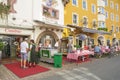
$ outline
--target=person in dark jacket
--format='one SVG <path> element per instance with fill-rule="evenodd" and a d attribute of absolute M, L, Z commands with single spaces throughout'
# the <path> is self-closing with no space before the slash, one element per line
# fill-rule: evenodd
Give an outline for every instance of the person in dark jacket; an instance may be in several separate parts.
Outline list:
<path fill-rule="evenodd" d="M 34 42 L 34 40 L 30 40 L 30 62 L 29 66 L 31 67 L 32 65 L 34 68 L 37 62 L 37 55 L 35 54 L 37 54 L 36 50 L 36 46 Z"/>

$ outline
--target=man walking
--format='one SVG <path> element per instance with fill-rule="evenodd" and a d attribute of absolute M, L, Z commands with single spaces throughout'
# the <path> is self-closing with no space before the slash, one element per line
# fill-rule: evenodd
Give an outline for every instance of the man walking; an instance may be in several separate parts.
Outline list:
<path fill-rule="evenodd" d="M 26 65 L 26 63 L 28 55 L 27 52 L 28 54 L 28 50 L 29 46 L 27 40 L 29 39 L 27 38 L 26 38 L 22 41 L 24 42 L 21 42 L 20 46 L 21 58 L 21 68 L 27 68 Z"/>

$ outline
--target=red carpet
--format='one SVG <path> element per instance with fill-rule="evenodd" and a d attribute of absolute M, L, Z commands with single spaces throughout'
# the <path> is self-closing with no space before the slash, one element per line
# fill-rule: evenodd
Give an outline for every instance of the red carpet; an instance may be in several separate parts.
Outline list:
<path fill-rule="evenodd" d="M 5 64 L 3 65 L 5 66 L 15 74 L 19 77 L 21 78 L 32 75 L 43 72 L 50 70 L 49 69 L 41 66 L 35 65 L 37 66 L 25 69 L 20 68 L 20 62 L 15 63 Z"/>

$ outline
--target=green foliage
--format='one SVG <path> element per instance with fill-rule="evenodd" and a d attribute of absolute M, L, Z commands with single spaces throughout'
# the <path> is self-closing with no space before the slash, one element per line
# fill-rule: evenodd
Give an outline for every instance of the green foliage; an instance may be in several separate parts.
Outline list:
<path fill-rule="evenodd" d="M 80 45 L 75 45 L 73 46 L 77 48 L 75 49 L 79 49 L 80 47 Z"/>
<path fill-rule="evenodd" d="M 1 51 L 4 47 L 4 43 L 2 42 L 0 42 L 0 49 Z"/>
<path fill-rule="evenodd" d="M 8 15 L 9 13 L 10 5 L 3 4 L 1 1 L 0 6 L 0 17 L 3 18 L 3 17 Z M 5 14 L 5 15 L 4 16 L 4 14 Z"/>
<path fill-rule="evenodd" d="M 108 29 L 106 28 L 98 28 L 98 30 L 108 31 Z"/>

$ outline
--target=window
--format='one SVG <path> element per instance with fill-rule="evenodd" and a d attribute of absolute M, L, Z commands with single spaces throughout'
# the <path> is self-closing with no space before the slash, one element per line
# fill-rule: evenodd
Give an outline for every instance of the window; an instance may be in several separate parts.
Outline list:
<path fill-rule="evenodd" d="M 114 26 L 112 26 L 112 32 L 114 32 Z"/>
<path fill-rule="evenodd" d="M 98 26 L 101 27 L 101 22 L 98 22 Z"/>
<path fill-rule="evenodd" d="M 82 8 L 85 10 L 87 10 L 87 1 L 86 0 L 82 0 Z"/>
<path fill-rule="evenodd" d="M 72 4 L 76 6 L 78 5 L 78 0 L 72 0 Z"/>
<path fill-rule="evenodd" d="M 88 18 L 85 16 L 84 15 L 82 23 L 84 27 L 87 27 L 88 23 Z"/>
<path fill-rule="evenodd" d="M 102 27 L 105 27 L 105 22 L 102 22 Z"/>
<path fill-rule="evenodd" d="M 92 4 L 92 13 L 96 13 L 96 8 L 94 4 Z"/>
<path fill-rule="evenodd" d="M 105 22 L 101 21 L 98 22 L 98 27 L 104 28 L 105 26 Z"/>
<path fill-rule="evenodd" d="M 93 20 L 92 23 L 93 28 L 96 28 L 97 26 L 97 21 L 95 20 Z"/>
<path fill-rule="evenodd" d="M 118 8 L 119 8 L 117 3 L 115 6 L 115 7 L 118 12 Z"/>
<path fill-rule="evenodd" d="M 116 15 L 116 21 L 119 22 L 119 15 Z"/>
<path fill-rule="evenodd" d="M 108 0 L 104 0 L 105 2 L 105 6 L 108 6 Z"/>
<path fill-rule="evenodd" d="M 72 20 L 73 24 L 78 24 L 78 15 L 75 13 L 73 13 L 72 17 L 73 15 L 72 19 L 73 21 Z"/>
<path fill-rule="evenodd" d="M 110 15 L 112 21 L 114 21 L 114 14 L 112 12 Z"/>
<path fill-rule="evenodd" d="M 56 10 L 52 10 L 52 17 L 57 18 L 57 11 Z"/>
<path fill-rule="evenodd" d="M 105 14 L 105 10 L 104 7 L 99 7 L 98 9 L 98 13 L 101 14 Z"/>
<path fill-rule="evenodd" d="M 44 6 L 43 7 L 43 15 L 47 17 L 52 18 L 58 19 L 59 17 L 59 11 L 55 9 Z"/>
<path fill-rule="evenodd" d="M 50 16 L 50 13 L 49 8 L 44 6 L 43 9 L 43 15 L 48 16 Z"/>
<path fill-rule="evenodd" d="M 107 20 L 108 18 L 108 12 L 106 10 L 105 16 Z"/>
<path fill-rule="evenodd" d="M 103 6 L 102 9 L 102 14 L 105 14 L 105 10 Z"/>
<path fill-rule="evenodd" d="M 114 5 L 113 1 L 110 1 L 110 8 L 114 9 Z"/>
<path fill-rule="evenodd" d="M 119 27 L 116 27 L 116 31 L 118 34 L 119 30 Z"/>

